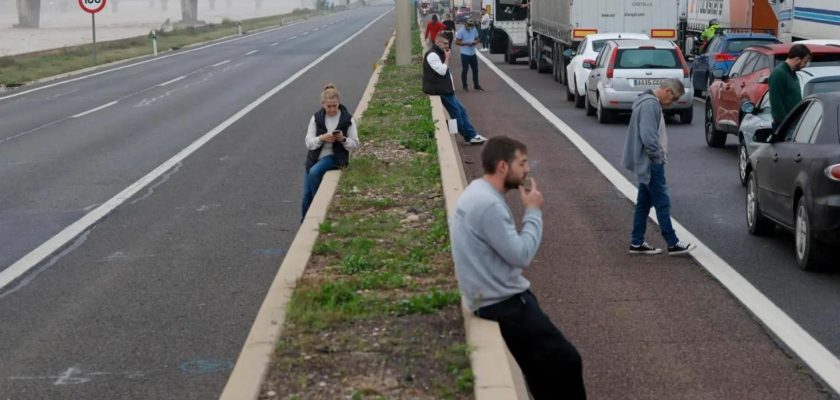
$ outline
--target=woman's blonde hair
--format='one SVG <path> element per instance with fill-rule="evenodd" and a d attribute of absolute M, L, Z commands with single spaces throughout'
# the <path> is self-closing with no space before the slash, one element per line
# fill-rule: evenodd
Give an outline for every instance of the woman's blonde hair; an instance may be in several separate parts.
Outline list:
<path fill-rule="evenodd" d="M 321 94 L 321 101 L 336 100 L 340 98 L 340 94 L 335 84 L 334 83 L 330 83 L 325 86 Z"/>

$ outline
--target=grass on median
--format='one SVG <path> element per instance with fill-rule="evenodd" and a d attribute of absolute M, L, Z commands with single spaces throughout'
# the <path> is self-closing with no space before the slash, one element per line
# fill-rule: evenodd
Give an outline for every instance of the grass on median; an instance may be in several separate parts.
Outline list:
<path fill-rule="evenodd" d="M 395 66 L 393 50 L 388 57 L 368 109 L 360 121 L 361 148 L 355 153 L 350 166 L 344 173 L 325 222 L 321 224 L 319 238 L 313 249 L 313 256 L 290 302 L 285 328 L 263 391 L 263 398 L 370 398 L 459 399 L 472 397 L 473 382 L 460 312 L 460 299 L 454 278 L 430 103 L 421 90 L 420 43 L 415 46 L 415 62 L 408 66 Z"/>
<path fill-rule="evenodd" d="M 41 79 L 94 66 L 92 59 L 92 45 L 79 45 L 52 50 L 4 57 L 0 57 L 0 86 L 18 86 Z M 157 33 L 158 47 L 160 51 L 175 50 L 194 44 L 210 41 L 233 35 L 238 33 L 238 22 L 226 19 L 222 23 L 191 27 L 177 28 L 171 31 Z M 146 35 L 136 37 L 97 43 L 97 64 L 103 64 L 152 54 L 152 39 Z M 243 32 L 284 24 L 322 14 L 324 12 L 305 9 L 297 9 L 291 13 L 282 15 L 250 19 L 241 21 Z"/>

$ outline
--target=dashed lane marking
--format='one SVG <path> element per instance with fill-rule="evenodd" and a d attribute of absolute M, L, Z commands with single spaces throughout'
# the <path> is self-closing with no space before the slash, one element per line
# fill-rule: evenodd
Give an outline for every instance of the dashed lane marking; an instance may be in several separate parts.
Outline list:
<path fill-rule="evenodd" d="M 118 101 L 114 101 L 107 103 L 93 109 L 76 114 L 70 117 L 71 118 L 79 118 L 93 113 L 109 107 L 114 105 L 118 103 Z"/>

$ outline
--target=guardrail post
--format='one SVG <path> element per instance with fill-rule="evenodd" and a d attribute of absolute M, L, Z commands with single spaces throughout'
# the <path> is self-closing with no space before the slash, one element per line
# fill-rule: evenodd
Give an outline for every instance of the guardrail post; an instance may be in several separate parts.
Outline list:
<path fill-rule="evenodd" d="M 153 51 L 153 55 L 156 57 L 158 54 L 158 49 L 156 35 L 156 30 L 152 29 L 150 33 L 150 37 L 152 40 Z"/>

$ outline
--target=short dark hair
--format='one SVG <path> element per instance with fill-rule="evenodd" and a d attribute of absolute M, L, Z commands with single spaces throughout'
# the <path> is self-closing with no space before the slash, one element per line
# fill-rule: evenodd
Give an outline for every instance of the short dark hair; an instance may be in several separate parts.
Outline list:
<path fill-rule="evenodd" d="M 527 148 L 524 143 L 512 138 L 505 136 L 496 136 L 488 140 L 484 145 L 481 155 L 482 165 L 485 173 L 492 174 L 496 172 L 496 167 L 501 160 L 509 163 L 513 162 L 517 149 L 523 154 L 527 154 Z"/>
<path fill-rule="evenodd" d="M 810 49 L 806 46 L 802 44 L 794 44 L 790 49 L 787 56 L 788 59 L 799 58 L 804 58 L 812 55 Z"/>

